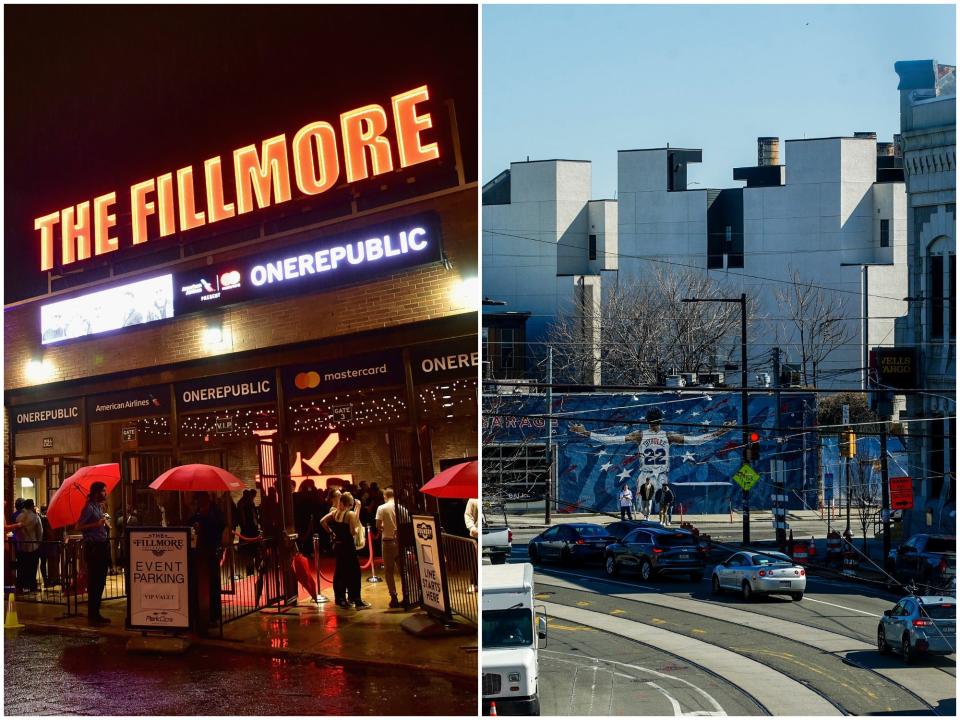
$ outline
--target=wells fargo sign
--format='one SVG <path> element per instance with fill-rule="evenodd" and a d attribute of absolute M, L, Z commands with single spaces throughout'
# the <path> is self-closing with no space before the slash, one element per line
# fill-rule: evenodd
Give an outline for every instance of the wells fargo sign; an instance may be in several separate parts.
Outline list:
<path fill-rule="evenodd" d="M 874 371 L 876 380 L 880 385 L 895 389 L 909 389 L 917 387 L 917 351 L 912 348 L 876 348 L 871 351 L 871 366 Z"/>
<path fill-rule="evenodd" d="M 55 267 L 55 236 L 60 236 L 60 265 L 65 265 L 118 250 L 117 210 L 130 217 L 129 237 L 134 246 L 292 200 L 294 184 L 305 196 L 318 195 L 334 187 L 341 180 L 352 183 L 439 158 L 437 142 L 425 142 L 420 135 L 434 126 L 430 113 L 418 106 L 429 101 L 429 88 L 424 85 L 391 97 L 390 110 L 376 103 L 341 113 L 338 128 L 326 121 L 314 121 L 298 129 L 289 140 L 286 133 L 234 150 L 231 158 L 213 157 L 203 161 L 202 169 L 188 166 L 133 184 L 119 201 L 116 190 L 35 219 L 41 250 L 41 271 Z M 228 202 L 227 191 L 232 183 L 233 193 Z M 391 122 L 394 144 L 390 141 Z"/>

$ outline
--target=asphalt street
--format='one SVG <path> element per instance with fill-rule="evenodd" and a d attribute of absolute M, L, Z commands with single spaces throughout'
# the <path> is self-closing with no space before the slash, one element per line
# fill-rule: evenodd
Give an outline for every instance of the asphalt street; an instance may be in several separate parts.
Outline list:
<path fill-rule="evenodd" d="M 476 711 L 476 680 L 427 676 L 412 678 L 410 670 L 274 657 L 196 646 L 179 656 L 128 654 L 122 642 L 101 637 L 47 634 L 18 630 L 5 630 L 4 715 L 11 716 L 62 715 L 244 715 L 248 716 L 373 715 L 475 715 Z"/>
<path fill-rule="evenodd" d="M 813 715 L 868 714 L 956 715 L 956 657 L 927 657 L 908 667 L 898 655 L 880 656 L 875 645 L 878 620 L 884 610 L 892 607 L 897 596 L 846 581 L 811 577 L 803 601 L 774 597 L 747 602 L 732 594 L 711 595 L 709 570 L 698 584 L 685 579 L 658 578 L 646 583 L 628 573 L 609 580 L 598 565 L 568 566 L 540 564 L 535 574 L 537 598 L 550 617 L 548 645 L 541 658 L 543 714 L 578 715 L 704 715 Z M 525 538 L 515 538 L 512 562 L 527 561 Z"/>

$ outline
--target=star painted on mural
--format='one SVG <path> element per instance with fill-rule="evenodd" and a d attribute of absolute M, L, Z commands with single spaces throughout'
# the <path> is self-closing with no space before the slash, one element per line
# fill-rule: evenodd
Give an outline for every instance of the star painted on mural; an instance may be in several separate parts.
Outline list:
<path fill-rule="evenodd" d="M 683 462 L 695 462 L 694 454 L 690 451 L 687 451 L 682 454 L 682 458 Z"/>
<path fill-rule="evenodd" d="M 605 472 L 609 470 L 609 468 L 613 466 L 613 463 L 609 462 L 607 462 L 602 465 L 601 466 L 601 470 Z"/>
<path fill-rule="evenodd" d="M 698 411 L 695 411 L 691 413 L 691 417 L 697 417 L 701 415 L 702 414 Z"/>
<path fill-rule="evenodd" d="M 601 449 L 598 453 L 598 457 L 601 456 L 603 456 L 607 454 L 605 450 L 606 449 Z"/>
<path fill-rule="evenodd" d="M 682 415 L 684 411 L 681 409 L 679 409 L 675 411 L 676 416 L 677 415 Z"/>
<path fill-rule="evenodd" d="M 622 472 L 617 475 L 618 478 L 622 480 L 628 480 L 632 474 L 626 469 L 625 468 Z"/>
<path fill-rule="evenodd" d="M 709 402 L 713 400 L 712 396 L 709 395 L 705 395 L 704 394 L 703 399 Z"/>

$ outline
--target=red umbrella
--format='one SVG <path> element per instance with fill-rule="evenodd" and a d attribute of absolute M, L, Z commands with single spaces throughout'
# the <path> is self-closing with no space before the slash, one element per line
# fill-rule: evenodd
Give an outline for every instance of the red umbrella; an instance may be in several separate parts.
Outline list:
<path fill-rule="evenodd" d="M 174 467 L 160 475 L 149 487 L 159 491 L 241 491 L 247 488 L 244 482 L 224 469 L 214 466 L 203 464 L 188 464 Z"/>
<path fill-rule="evenodd" d="M 91 485 L 95 482 L 103 482 L 109 494 L 120 480 L 120 470 L 118 462 L 98 465 L 82 467 L 64 481 L 50 500 L 48 506 L 47 517 L 53 529 L 77 523 L 81 512 L 87 501 Z"/>
<path fill-rule="evenodd" d="M 468 499 L 478 497 L 478 461 L 471 461 L 453 466 L 436 475 L 419 490 L 424 493 L 440 498 Z"/>

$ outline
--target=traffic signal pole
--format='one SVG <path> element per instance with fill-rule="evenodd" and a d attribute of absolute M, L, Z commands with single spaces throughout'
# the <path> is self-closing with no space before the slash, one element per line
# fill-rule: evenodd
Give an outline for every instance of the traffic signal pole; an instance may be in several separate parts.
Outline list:
<path fill-rule="evenodd" d="M 748 415 L 748 393 L 747 389 L 748 383 L 747 360 L 747 311 L 746 294 L 742 293 L 739 300 L 741 308 L 741 423 L 742 427 L 743 459 L 744 463 L 748 464 L 749 444 Z M 742 541 L 744 545 L 750 544 L 750 524 L 749 491 L 743 490 L 743 536 Z"/>
<path fill-rule="evenodd" d="M 883 553 L 882 557 L 884 563 L 889 555 L 891 548 L 890 525 L 890 516 L 891 512 L 890 505 L 889 473 L 887 455 L 887 423 L 884 421 L 884 426 L 880 441 L 881 467 L 882 505 L 883 535 Z"/>

